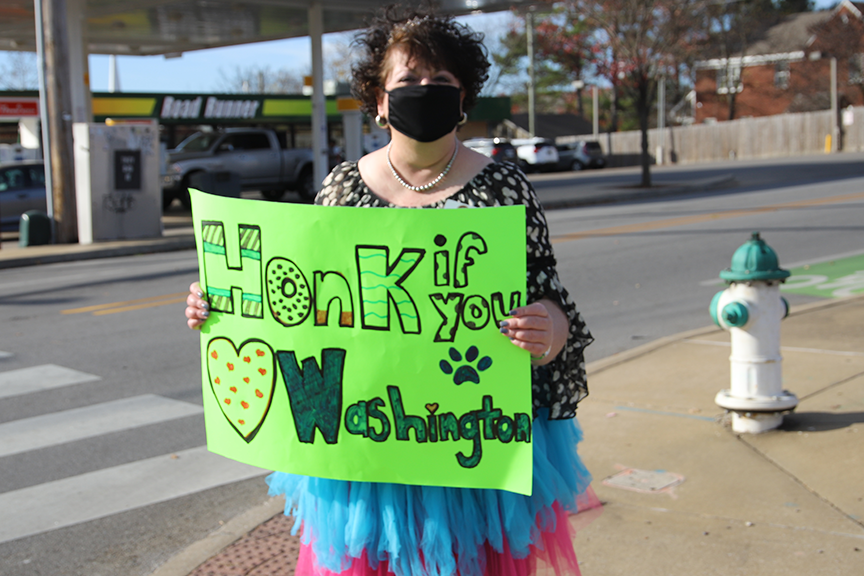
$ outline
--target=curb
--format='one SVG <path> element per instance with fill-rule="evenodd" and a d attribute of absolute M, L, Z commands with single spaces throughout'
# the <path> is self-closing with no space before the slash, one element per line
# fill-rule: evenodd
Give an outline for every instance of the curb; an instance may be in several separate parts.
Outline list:
<path fill-rule="evenodd" d="M 614 367 L 646 355 L 676 342 L 695 337 L 717 332 L 723 332 L 721 328 L 712 325 L 704 327 L 677 333 L 673 335 L 662 337 L 647 343 L 641 345 L 586 364 L 586 373 L 589 375 L 597 374 Z"/>
<path fill-rule="evenodd" d="M 662 337 L 634 348 L 617 353 L 602 359 L 591 362 L 586 365 L 586 371 L 588 375 L 600 373 L 616 366 L 643 356 L 676 342 L 713 333 L 725 332 L 724 330 L 714 325 L 709 325 L 704 327 L 677 333 L 673 335 Z M 858 300 L 864 301 L 864 293 L 846 297 L 812 302 L 795 306 L 790 309 L 789 317 L 797 316 L 824 309 L 843 305 Z"/>
<path fill-rule="evenodd" d="M 549 210 L 623 202 L 650 200 L 729 188 L 737 186 L 738 182 L 734 176 L 729 175 L 720 178 L 707 181 L 701 184 L 674 186 L 660 188 L 663 184 L 647 189 L 642 189 L 632 192 L 624 192 L 608 196 L 598 194 L 593 196 L 569 199 L 544 201 L 541 196 L 540 202 L 544 209 Z M 538 190 L 538 196 L 542 195 Z"/>
<path fill-rule="evenodd" d="M 265 502 L 252 508 L 230 520 L 218 529 L 197 542 L 192 544 L 172 557 L 153 572 L 150 576 L 187 576 L 199 566 L 210 558 L 240 539 L 265 522 L 284 511 L 285 501 L 284 497 L 273 497 Z"/>
<path fill-rule="evenodd" d="M 132 242 L 120 246 L 108 244 L 94 248 L 90 245 L 73 244 L 59 249 L 55 248 L 53 253 L 42 253 L 38 246 L 20 250 L 34 250 L 35 254 L 27 254 L 20 256 L 15 256 L 5 259 L 0 254 L 0 269 L 5 269 L 45 264 L 95 259 L 188 250 L 196 248 L 194 237 L 190 236 L 166 241 L 162 238 L 149 241 Z"/>

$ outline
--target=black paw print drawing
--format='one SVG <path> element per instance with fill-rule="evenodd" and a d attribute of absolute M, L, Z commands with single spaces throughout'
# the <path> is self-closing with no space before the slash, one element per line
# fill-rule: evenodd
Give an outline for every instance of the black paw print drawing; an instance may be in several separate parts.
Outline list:
<path fill-rule="evenodd" d="M 478 372 L 482 372 L 489 368 L 492 364 L 492 360 L 489 356 L 485 356 L 478 361 L 475 367 L 471 366 L 479 355 L 479 349 L 475 346 L 471 346 L 465 353 L 465 358 L 466 364 L 456 367 L 455 372 L 452 364 L 446 359 L 440 361 L 439 366 L 443 373 L 448 375 L 453 374 L 453 381 L 457 386 L 467 381 L 471 381 L 478 385 L 480 381 L 480 376 Z M 455 363 L 462 362 L 463 358 L 457 349 L 451 347 L 449 350 L 450 359 Z"/>

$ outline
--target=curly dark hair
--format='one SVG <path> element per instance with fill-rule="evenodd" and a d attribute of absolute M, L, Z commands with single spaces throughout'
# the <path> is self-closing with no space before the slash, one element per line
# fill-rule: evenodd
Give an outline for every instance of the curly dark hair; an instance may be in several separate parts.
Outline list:
<path fill-rule="evenodd" d="M 454 20 L 452 16 L 437 16 L 430 10 L 406 9 L 391 5 L 384 8 L 365 30 L 354 41 L 354 45 L 365 51 L 362 60 L 352 68 L 352 93 L 360 102 L 362 111 L 372 116 L 377 115 L 377 101 L 378 91 L 384 88 L 385 63 L 391 49 L 397 46 L 406 49 L 409 57 L 454 74 L 464 89 L 463 111 L 467 112 L 475 105 L 479 93 L 488 76 L 489 65 L 486 48 L 482 45 L 483 35 Z"/>

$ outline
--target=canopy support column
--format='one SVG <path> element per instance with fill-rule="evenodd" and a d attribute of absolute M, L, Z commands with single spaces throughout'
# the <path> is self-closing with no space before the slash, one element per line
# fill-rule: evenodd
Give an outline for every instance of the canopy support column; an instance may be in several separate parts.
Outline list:
<path fill-rule="evenodd" d="M 65 0 L 33 0 L 39 4 L 37 13 L 41 18 L 42 34 L 44 53 L 46 105 L 44 111 L 47 118 L 50 148 L 42 151 L 46 157 L 50 156 L 52 209 L 54 225 L 54 241 L 59 244 L 76 242 L 78 238 L 72 136 L 72 100 L 69 88 L 70 79 L 69 66 L 68 19 Z"/>
<path fill-rule="evenodd" d="M 86 2 L 82 0 L 67 0 L 67 8 L 68 18 L 67 22 L 68 38 L 70 89 L 72 104 L 72 123 L 83 122 L 92 122 L 92 109 L 89 79 L 88 51 L 85 35 L 85 22 Z"/>
<path fill-rule="evenodd" d="M 322 45 L 323 27 L 323 9 L 320 1 L 313 1 L 308 11 L 310 39 L 311 43 L 312 73 L 313 84 L 312 89 L 312 148 L 314 160 L 314 178 L 316 189 L 320 190 L 322 182 L 329 171 L 328 158 L 326 104 L 323 85 L 323 49 Z"/>

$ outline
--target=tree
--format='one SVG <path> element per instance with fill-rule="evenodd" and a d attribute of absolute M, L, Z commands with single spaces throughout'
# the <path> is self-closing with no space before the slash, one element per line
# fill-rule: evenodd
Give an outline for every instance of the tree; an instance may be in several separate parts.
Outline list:
<path fill-rule="evenodd" d="M 577 89 L 574 98 L 572 85 L 574 81 L 585 80 L 592 68 L 591 31 L 579 14 L 573 12 L 571 3 L 560 3 L 548 12 L 535 14 L 535 87 L 538 93 L 537 109 L 541 111 L 555 112 L 570 111 L 585 116 L 581 88 Z M 526 17 L 524 13 L 515 13 L 516 18 L 508 31 L 499 41 L 500 49 L 495 51 L 491 57 L 498 74 L 491 86 L 505 85 L 510 81 L 509 91 L 514 94 L 514 102 L 518 105 L 523 102 L 527 86 L 524 72 L 528 64 L 526 28 Z"/>
<path fill-rule="evenodd" d="M 303 80 L 296 72 L 284 68 L 273 71 L 267 66 L 238 66 L 229 73 L 220 68 L 218 78 L 214 85 L 214 90 L 226 93 L 252 92 L 257 93 L 296 94 L 302 92 Z"/>
<path fill-rule="evenodd" d="M 718 87 L 722 92 L 728 106 L 727 120 L 735 119 L 737 112 L 737 95 L 744 81 L 741 76 L 743 68 L 740 60 L 748 55 L 748 48 L 755 42 L 763 38 L 768 29 L 781 21 L 784 17 L 813 9 L 813 2 L 809 0 L 727 0 L 706 3 L 705 18 L 702 24 L 704 30 L 702 46 L 695 53 L 703 60 L 718 58 L 725 62 L 725 66 L 718 71 Z"/>
<path fill-rule="evenodd" d="M 593 31 L 581 16 L 572 10 L 572 4 L 566 3 L 559 6 L 553 14 L 553 18 L 539 22 L 536 27 L 535 54 L 540 61 L 555 64 L 551 71 L 552 80 L 560 86 L 583 80 L 588 69 L 592 66 L 594 53 L 591 49 L 591 36 Z M 582 96 L 582 89 L 580 85 L 576 90 L 578 114 L 585 117 Z"/>
<path fill-rule="evenodd" d="M 357 53 L 351 46 L 351 37 L 347 34 L 337 34 L 331 36 L 324 45 L 324 52 L 323 56 L 325 72 L 325 78 L 333 80 L 337 82 L 350 82 L 352 77 L 352 67 L 356 61 Z"/>
<path fill-rule="evenodd" d="M 742 85 L 742 69 L 741 60 L 747 55 L 748 47 L 755 41 L 763 37 L 766 31 L 781 20 L 784 16 L 807 9 L 812 5 L 808 0 L 738 0 L 740 1 L 714 2 L 706 4 L 702 52 L 703 58 L 721 58 L 726 64 L 718 73 L 718 88 L 724 95 L 728 105 L 727 120 L 733 120 L 736 116 L 737 95 Z"/>
<path fill-rule="evenodd" d="M 220 67 L 214 89 L 220 92 L 229 93 L 251 92 L 256 93 L 289 94 L 301 94 L 304 83 L 303 75 L 311 75 L 311 67 L 307 67 L 305 74 L 297 69 L 281 68 L 274 70 L 267 66 L 236 66 L 233 71 L 227 72 Z M 324 59 L 325 79 L 341 82 L 349 82 L 351 78 L 351 69 L 354 59 L 353 52 L 345 36 L 340 34 L 324 43 Z"/>
<path fill-rule="evenodd" d="M 598 30 L 596 47 L 600 69 L 614 86 L 632 93 L 638 116 L 641 134 L 641 161 L 642 169 L 641 186 L 650 187 L 651 183 L 648 132 L 650 109 L 656 92 L 657 78 L 673 74 L 680 54 L 689 50 L 699 41 L 699 28 L 697 24 L 708 0 L 572 0 L 575 9 L 584 16 L 587 23 Z"/>
<path fill-rule="evenodd" d="M 838 69 L 838 76 L 843 76 L 844 68 L 846 72 L 846 84 L 850 86 L 856 86 L 864 97 L 864 36 L 864 18 L 845 12 L 817 24 L 809 30 L 814 35 L 814 42 L 810 45 L 810 49 L 821 52 L 823 57 L 832 57 L 837 59 Z M 810 80 L 811 86 L 819 81 L 820 74 Z"/>
<path fill-rule="evenodd" d="M 26 52 L 7 52 L 5 55 L 5 63 L 0 64 L 0 88 L 11 90 L 27 90 L 38 89 L 38 70 L 35 54 Z"/>

